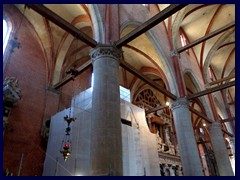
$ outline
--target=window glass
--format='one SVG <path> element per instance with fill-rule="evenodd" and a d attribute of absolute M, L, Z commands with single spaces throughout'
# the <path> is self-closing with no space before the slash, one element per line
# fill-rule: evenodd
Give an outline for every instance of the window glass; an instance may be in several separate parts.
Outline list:
<path fill-rule="evenodd" d="M 130 90 L 125 88 L 121 86 L 120 87 L 120 98 L 126 101 L 130 102 Z"/>
<path fill-rule="evenodd" d="M 5 48 L 6 48 L 10 33 L 10 31 L 7 23 L 3 18 L 3 54 L 5 52 Z"/>

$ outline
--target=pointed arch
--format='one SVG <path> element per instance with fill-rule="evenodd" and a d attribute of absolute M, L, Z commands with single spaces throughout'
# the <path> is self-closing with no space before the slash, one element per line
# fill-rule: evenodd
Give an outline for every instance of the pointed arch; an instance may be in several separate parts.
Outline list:
<path fill-rule="evenodd" d="M 88 4 L 87 6 L 89 10 L 93 26 L 93 35 L 95 40 L 99 43 L 103 43 L 105 39 L 105 34 L 103 26 L 103 21 L 97 5 L 98 4 Z"/>
<path fill-rule="evenodd" d="M 235 32 L 235 31 L 234 27 L 233 29 L 227 31 L 223 34 L 221 36 L 212 47 L 209 51 L 204 63 L 203 67 L 204 81 L 206 83 L 211 82 L 210 77 L 208 75 L 208 68 L 215 53 L 224 42 Z"/>
<path fill-rule="evenodd" d="M 200 88 L 205 86 L 200 86 L 201 83 L 199 81 L 192 69 L 185 69 L 183 73 L 184 75 L 187 74 L 188 74 L 191 79 L 193 84 L 196 88 L 197 92 L 199 92 L 205 89 L 202 88 Z M 204 96 L 200 96 L 202 97 L 199 97 L 200 102 L 201 102 L 205 112 L 206 112 L 207 117 L 213 121 L 214 117 L 213 119 L 213 113 L 212 115 L 211 109 L 210 107 L 208 98 Z"/>
<path fill-rule="evenodd" d="M 60 81 L 59 80 L 61 76 L 62 68 L 66 54 L 74 39 L 74 37 L 68 33 L 65 33 L 59 46 L 55 64 L 53 78 L 52 83 L 53 85 Z M 90 26 L 93 32 L 94 39 L 99 42 L 103 42 L 104 37 L 103 22 L 100 15 L 97 5 L 98 4 L 94 4 L 90 5 L 87 5 L 91 17 L 91 21 Z M 78 18 L 73 20 L 72 24 L 76 26 L 78 22 L 79 24 L 81 19 L 88 22 L 88 17 L 86 16 L 79 16 Z"/>
<path fill-rule="evenodd" d="M 170 72 L 174 72 L 174 70 L 171 61 L 169 61 L 169 55 L 166 55 L 161 46 L 161 45 L 152 30 L 150 30 L 145 33 L 145 34 L 149 40 L 152 44 L 156 53 L 157 53 L 158 57 L 158 62 L 159 67 L 157 67 L 158 69 L 161 73 L 163 79 L 169 89 L 171 93 L 175 94 L 175 95 L 179 93 L 177 87 L 176 78 L 175 78 L 173 73 Z M 126 21 L 121 25 L 120 29 L 120 33 L 122 33 L 123 30 L 128 27 L 137 27 L 142 24 L 141 23 L 136 21 Z"/>

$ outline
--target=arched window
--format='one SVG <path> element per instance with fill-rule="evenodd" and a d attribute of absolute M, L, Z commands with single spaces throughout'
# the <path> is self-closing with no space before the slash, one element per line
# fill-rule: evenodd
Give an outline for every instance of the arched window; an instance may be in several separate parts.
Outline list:
<path fill-rule="evenodd" d="M 6 20 L 4 18 L 3 21 L 3 55 L 4 53 L 6 48 L 10 35 L 11 29 L 8 24 Z"/>
<path fill-rule="evenodd" d="M 185 45 L 189 44 L 188 40 L 185 33 L 184 32 L 182 28 L 180 28 L 180 39 L 182 47 L 187 46 Z M 188 49 L 187 48 L 186 52 L 189 53 Z"/>

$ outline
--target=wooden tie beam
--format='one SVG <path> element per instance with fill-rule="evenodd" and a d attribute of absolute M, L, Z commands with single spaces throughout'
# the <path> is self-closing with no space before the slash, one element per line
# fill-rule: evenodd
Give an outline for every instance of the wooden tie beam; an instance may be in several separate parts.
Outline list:
<path fill-rule="evenodd" d="M 193 113 L 197 115 L 208 122 L 208 123 L 212 123 L 212 120 L 210 119 L 201 112 L 198 111 L 193 108 L 194 107 L 189 106 L 189 110 Z"/>
<path fill-rule="evenodd" d="M 41 4 L 26 4 L 26 6 L 32 9 L 44 17 L 63 29 L 88 45 L 92 47 L 96 47 L 97 46 L 97 42 L 86 34 L 81 31 L 74 26 L 70 23 L 65 20 L 50 10 Z"/>
<path fill-rule="evenodd" d="M 115 43 L 116 47 L 120 48 L 121 47 L 125 45 L 131 41 L 144 33 L 153 27 L 172 15 L 186 6 L 188 5 L 186 4 L 174 4 L 169 6 L 162 11 L 160 12 L 156 15 L 151 18 L 147 21 L 142 24 L 132 31 L 117 41 Z"/>
<path fill-rule="evenodd" d="M 221 124 L 222 123 L 233 121 L 235 120 L 235 117 L 231 117 L 233 118 L 229 118 L 221 120 Z"/>
<path fill-rule="evenodd" d="M 70 81 L 74 79 L 73 78 L 77 76 L 83 72 L 92 65 L 92 63 L 90 59 L 89 61 L 88 61 L 81 66 L 76 70 L 77 72 L 74 76 L 74 77 L 71 75 L 66 76 L 61 82 L 56 83 L 53 87 L 55 89 L 57 89 L 64 85 Z"/>
<path fill-rule="evenodd" d="M 231 137 L 234 137 L 234 135 L 226 131 L 227 130 L 222 129 L 223 133 L 224 133 Z"/>
<path fill-rule="evenodd" d="M 156 89 L 171 99 L 176 100 L 177 98 L 176 96 L 164 88 L 161 87 L 156 83 L 141 73 L 139 73 L 139 71 L 126 62 L 125 61 L 121 61 L 120 64 L 120 66 L 124 68 L 131 73 L 140 79 Z"/>
<path fill-rule="evenodd" d="M 163 105 L 156 107 L 146 111 L 146 113 L 145 111 L 146 115 L 150 113 L 155 112 L 157 111 L 165 108 L 169 106 L 166 105 Z"/>
<path fill-rule="evenodd" d="M 229 79 L 235 78 L 235 74 L 231 74 L 233 75 L 230 75 L 227 77 L 214 81 L 209 83 L 209 85 L 212 85 L 220 83 L 224 81 L 231 80 Z"/>
<path fill-rule="evenodd" d="M 183 47 L 177 49 L 177 52 L 180 53 L 190 48 L 192 48 L 192 47 L 197 45 L 198 44 L 202 43 L 202 42 L 207 40 L 227 30 L 235 26 L 235 22 L 233 22 L 217 30 L 210 33 L 205 36 L 204 36 L 201 38 L 200 38 L 197 40 Z"/>
<path fill-rule="evenodd" d="M 188 96 L 189 101 L 191 99 L 192 99 L 202 96 L 206 95 L 207 94 L 208 94 L 224 89 L 235 85 L 235 80 L 218 86 L 216 87 L 210 88 L 199 92 Z"/>

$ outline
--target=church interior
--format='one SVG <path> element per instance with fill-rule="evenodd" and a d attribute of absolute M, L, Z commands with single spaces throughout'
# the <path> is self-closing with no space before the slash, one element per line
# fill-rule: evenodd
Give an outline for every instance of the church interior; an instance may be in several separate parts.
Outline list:
<path fill-rule="evenodd" d="M 235 4 L 3 4 L 3 176 L 235 176 Z"/>

